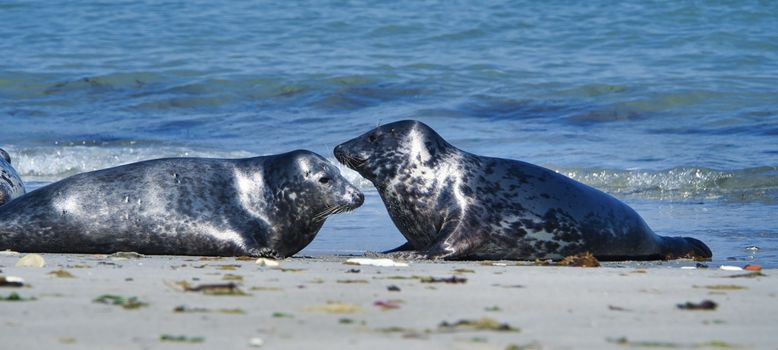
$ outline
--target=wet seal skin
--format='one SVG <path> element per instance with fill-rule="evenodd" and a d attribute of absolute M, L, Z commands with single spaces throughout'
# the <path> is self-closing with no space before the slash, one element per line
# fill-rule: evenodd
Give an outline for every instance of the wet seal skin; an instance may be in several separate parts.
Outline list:
<path fill-rule="evenodd" d="M 712 254 L 709 248 L 699 240 L 685 237 L 667 237 L 656 235 L 633 209 L 610 195 L 545 168 L 520 161 L 480 156 L 463 151 L 451 145 L 428 126 L 418 121 L 400 121 L 381 126 L 336 147 L 333 153 L 339 161 L 358 172 L 376 187 L 394 223 L 407 240 L 406 244 L 387 252 L 404 257 L 457 260 L 504 259 L 560 259 L 568 256 L 589 252 L 601 260 L 649 260 L 688 257 L 710 258 Z"/>
<path fill-rule="evenodd" d="M 0 248 L 26 252 L 83 253 L 110 253 L 118 251 L 133 251 L 145 254 L 238 256 L 245 255 L 281 258 L 295 254 L 311 242 L 328 216 L 355 209 L 363 203 L 364 195 L 340 174 L 338 168 L 322 157 L 310 151 L 299 150 L 278 155 L 241 159 L 173 158 L 152 160 L 76 175 L 31 192 L 0 208 Z"/>
<path fill-rule="evenodd" d="M 11 156 L 4 150 L 0 148 L 0 206 L 1 206 L 10 201 L 25 194 L 26 190 L 24 184 L 16 171 L 11 164 Z"/>

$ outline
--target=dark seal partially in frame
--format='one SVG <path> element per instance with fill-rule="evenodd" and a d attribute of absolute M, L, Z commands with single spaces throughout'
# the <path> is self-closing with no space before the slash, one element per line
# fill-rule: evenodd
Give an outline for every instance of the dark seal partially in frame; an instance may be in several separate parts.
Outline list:
<path fill-rule="evenodd" d="M 545 168 L 515 160 L 479 156 L 458 149 L 447 142 L 427 125 L 417 121 L 401 121 L 381 126 L 336 147 L 333 153 L 339 161 L 358 172 L 376 187 L 393 221 L 408 243 L 389 252 L 405 257 L 457 260 L 508 259 L 513 260 L 558 259 L 587 252 L 602 260 L 651 260 L 687 257 L 710 258 L 712 254 L 709 248 L 697 239 L 685 237 L 668 237 L 656 235 L 633 209 L 610 195 Z"/>

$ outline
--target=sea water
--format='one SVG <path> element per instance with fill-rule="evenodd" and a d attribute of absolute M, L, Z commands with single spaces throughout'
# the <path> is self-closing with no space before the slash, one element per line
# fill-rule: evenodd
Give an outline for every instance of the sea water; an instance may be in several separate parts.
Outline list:
<path fill-rule="evenodd" d="M 181 1 L 0 1 L 0 145 L 12 155 L 16 167 L 32 189 L 74 174 L 147 159 L 172 156 L 245 157 L 308 148 L 333 160 L 332 147 L 380 124 L 402 119 L 418 119 L 430 125 L 451 143 L 472 153 L 523 160 L 550 168 L 616 196 L 636 209 L 658 234 L 695 237 L 708 243 L 715 254 L 713 264 L 759 264 L 778 268 L 778 2 L 612 1 L 362 1 L 295 2 Z M 352 171 L 342 171 L 367 194 L 364 206 L 351 214 L 332 217 L 303 254 L 359 253 L 389 249 L 404 242 L 372 186 Z"/>

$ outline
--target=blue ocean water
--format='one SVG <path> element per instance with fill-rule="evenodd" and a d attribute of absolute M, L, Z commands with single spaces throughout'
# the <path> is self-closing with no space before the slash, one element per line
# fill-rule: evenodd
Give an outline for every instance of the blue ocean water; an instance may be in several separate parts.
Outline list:
<path fill-rule="evenodd" d="M 410 118 L 423 120 L 458 147 L 479 154 L 518 159 L 542 165 L 609 192 L 633 206 L 659 234 L 697 237 L 713 247 L 715 264 L 757 263 L 778 268 L 778 1 L 711 2 L 681 1 L 491 1 L 484 4 L 454 1 L 343 1 L 311 2 L 159 1 L 14 1 L 0 1 L 0 146 L 9 151 L 19 172 L 33 188 L 77 173 L 146 159 L 173 156 L 242 157 L 306 148 L 329 157 L 334 146 L 381 123 Z M 366 204 L 356 212 L 331 218 L 304 254 L 349 253 L 389 249 L 403 242 L 373 188 L 351 171 L 346 174 L 366 192 Z"/>

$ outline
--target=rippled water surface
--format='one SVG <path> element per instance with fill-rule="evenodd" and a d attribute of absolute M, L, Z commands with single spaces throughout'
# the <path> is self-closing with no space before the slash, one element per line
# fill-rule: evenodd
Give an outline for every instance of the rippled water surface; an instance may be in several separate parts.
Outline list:
<path fill-rule="evenodd" d="M 483 5 L 466 2 L 373 1 L 291 2 L 152 1 L 148 2 L 94 1 L 0 1 L 0 146 L 8 150 L 25 180 L 34 188 L 76 173 L 146 159 L 171 156 L 243 157 L 306 148 L 331 158 L 332 147 L 381 123 L 408 118 L 423 120 L 458 147 L 479 154 L 519 159 L 546 166 L 613 194 L 631 204 L 659 234 L 694 236 L 712 245 L 716 263 L 742 264 L 753 261 L 778 268 L 778 1 L 746 1 L 734 3 L 626 1 L 549 2 L 499 1 Z M 389 249 L 403 241 L 372 188 L 351 171 L 346 175 L 366 191 L 367 204 L 355 213 L 330 219 L 306 254 Z"/>

